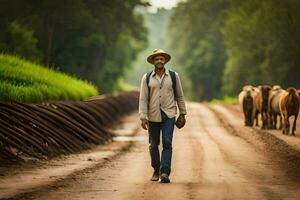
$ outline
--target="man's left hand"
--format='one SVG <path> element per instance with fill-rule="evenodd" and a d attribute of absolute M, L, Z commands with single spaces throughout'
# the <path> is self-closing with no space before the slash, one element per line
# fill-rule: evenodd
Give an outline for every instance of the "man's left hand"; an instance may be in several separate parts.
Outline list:
<path fill-rule="evenodd" d="M 180 114 L 177 119 L 176 122 L 176 126 L 179 128 L 185 127 L 184 126 L 186 122 L 185 115 L 184 114 Z"/>

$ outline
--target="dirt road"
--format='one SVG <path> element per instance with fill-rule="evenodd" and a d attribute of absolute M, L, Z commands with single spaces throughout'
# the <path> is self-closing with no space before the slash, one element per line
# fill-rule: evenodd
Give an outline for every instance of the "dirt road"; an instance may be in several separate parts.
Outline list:
<path fill-rule="evenodd" d="M 48 200 L 71 199 L 150 199 L 170 199 L 174 200 L 189 199 L 250 199 L 300 199 L 300 183 L 299 174 L 292 175 L 299 172 L 293 168 L 298 163 L 297 156 L 293 159 L 293 153 L 298 153 L 297 148 L 292 147 L 288 144 L 279 147 L 292 152 L 286 161 L 281 154 L 277 158 L 261 139 L 252 129 L 241 126 L 243 121 L 238 114 L 231 110 L 221 107 L 197 103 L 188 103 L 187 125 L 183 130 L 175 130 L 173 144 L 173 155 L 171 179 L 171 184 L 164 184 L 149 181 L 153 171 L 150 166 L 150 158 L 148 152 L 147 132 L 138 128 L 137 135 L 130 137 L 116 137 L 116 144 L 127 144 L 128 148 L 123 148 L 122 153 L 103 162 L 61 177 L 57 180 L 23 194 L 19 190 L 9 199 L 43 199 Z M 0 180 L 0 195 L 6 182 Z M 296 162 L 293 165 L 283 165 L 282 161 Z M 137 118 L 129 118 L 134 122 Z M 300 138 L 294 138 L 298 143 Z"/>

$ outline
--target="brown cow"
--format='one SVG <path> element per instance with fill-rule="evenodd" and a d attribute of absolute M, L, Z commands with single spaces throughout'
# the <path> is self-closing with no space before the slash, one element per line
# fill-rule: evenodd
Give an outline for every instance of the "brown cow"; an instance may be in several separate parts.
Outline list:
<path fill-rule="evenodd" d="M 253 126 L 254 119 L 255 115 L 256 108 L 255 103 L 255 93 L 254 89 L 251 85 L 248 85 L 244 86 L 242 91 L 239 94 L 239 103 L 241 106 L 242 110 L 244 114 L 244 118 L 245 126 Z"/>
<path fill-rule="evenodd" d="M 259 126 L 258 119 L 259 109 L 258 111 L 258 106 L 257 102 L 258 104 L 257 100 L 259 93 L 260 89 L 258 87 L 254 87 L 254 92 L 255 106 L 255 114 L 254 118 L 256 122 L 256 126 Z"/>
<path fill-rule="evenodd" d="M 271 87 L 267 85 L 262 85 L 264 86 L 259 86 L 259 93 L 257 96 L 256 101 L 259 113 L 261 114 L 262 125 L 262 129 L 266 129 L 269 128 L 269 108 L 268 104 L 269 100 L 269 95 L 271 88 Z"/>
<path fill-rule="evenodd" d="M 294 116 L 294 120 L 292 130 L 292 135 L 295 135 L 296 125 L 296 123 L 299 111 L 300 101 L 299 97 L 295 88 L 291 87 L 290 87 L 281 95 L 280 102 L 280 108 L 281 114 L 283 118 L 283 126 L 282 133 L 288 135 L 289 133 L 290 128 L 289 117 Z"/>
<path fill-rule="evenodd" d="M 276 86 L 278 85 L 274 86 L 270 92 L 269 99 L 269 110 L 270 124 L 270 128 L 275 129 L 277 128 L 277 118 L 279 115 L 280 119 L 280 124 L 279 129 L 282 129 L 282 119 L 279 106 L 279 102 L 280 98 L 284 91 L 284 90 L 279 87 L 281 86 Z"/>

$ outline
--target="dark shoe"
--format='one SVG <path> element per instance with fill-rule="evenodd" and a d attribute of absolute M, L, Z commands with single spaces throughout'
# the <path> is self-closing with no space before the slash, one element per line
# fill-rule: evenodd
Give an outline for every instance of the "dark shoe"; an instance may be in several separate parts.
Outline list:
<path fill-rule="evenodd" d="M 170 183 L 170 180 L 168 174 L 164 173 L 162 173 L 160 177 L 161 181 L 161 183 Z"/>
<path fill-rule="evenodd" d="M 151 181 L 158 181 L 159 179 L 159 172 L 157 172 L 155 171 L 152 176 L 151 179 Z"/>

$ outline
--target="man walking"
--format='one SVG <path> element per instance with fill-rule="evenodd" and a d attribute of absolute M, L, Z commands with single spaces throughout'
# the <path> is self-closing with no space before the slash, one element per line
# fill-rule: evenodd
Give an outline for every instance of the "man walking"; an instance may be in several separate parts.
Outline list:
<path fill-rule="evenodd" d="M 176 122 L 177 127 L 181 128 L 185 123 L 186 107 L 181 83 L 177 73 L 166 69 L 165 65 L 171 58 L 171 56 L 162 50 L 156 48 L 151 55 L 146 60 L 154 66 L 154 70 L 145 74 L 142 79 L 139 101 L 139 114 L 141 121 L 141 126 L 146 130 L 148 130 L 149 138 L 149 148 L 151 159 L 151 166 L 155 169 L 151 181 L 159 181 L 159 174 L 162 183 L 169 183 L 170 181 L 169 177 L 171 170 L 172 148 L 172 142 L 175 119 L 177 112 L 177 104 L 179 109 L 180 114 Z M 160 143 L 160 133 L 162 133 L 162 140 L 163 148 L 160 160 L 160 153 L 158 147 Z"/>

